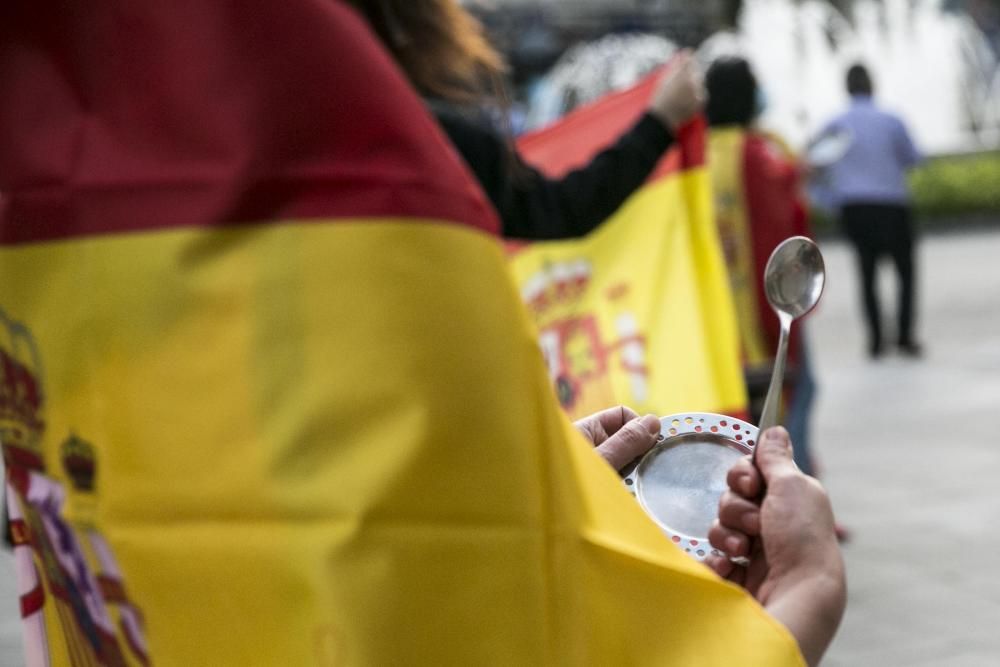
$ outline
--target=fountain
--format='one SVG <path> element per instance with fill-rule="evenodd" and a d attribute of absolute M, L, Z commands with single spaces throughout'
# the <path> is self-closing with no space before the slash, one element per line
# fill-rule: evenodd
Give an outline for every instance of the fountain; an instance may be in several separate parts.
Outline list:
<path fill-rule="evenodd" d="M 613 91 L 629 87 L 667 60 L 676 50 L 676 45 L 667 39 L 653 35 L 636 33 L 610 34 L 596 41 L 577 45 L 567 51 L 538 85 L 531 97 L 526 125 L 533 129 L 549 124 L 577 106 L 593 101 Z"/>
<path fill-rule="evenodd" d="M 789 0 L 749 0 L 745 5 L 738 32 L 712 35 L 698 52 L 706 61 L 725 53 L 740 53 L 752 62 L 770 101 L 761 122 L 785 136 L 793 145 L 801 146 L 848 102 L 843 80 L 847 68 L 856 61 L 866 64 L 873 73 L 877 98 L 882 105 L 899 113 L 906 121 L 920 146 L 929 154 L 994 148 L 1000 141 L 1000 71 L 996 57 L 982 33 L 966 15 L 942 10 L 940 0 L 857 0 L 852 23 L 831 5 L 817 0 L 794 3 Z"/>
<path fill-rule="evenodd" d="M 817 0 L 746 0 L 737 31 L 712 34 L 699 48 L 699 58 L 706 62 L 726 53 L 747 56 L 756 70 L 768 101 L 761 123 L 782 135 L 794 146 L 800 148 L 821 129 L 826 121 L 845 107 L 844 72 L 854 62 L 864 62 L 873 73 L 879 103 L 903 116 L 921 149 L 932 154 L 981 150 L 1000 146 L 1000 67 L 998 56 L 976 24 L 966 14 L 944 10 L 942 0 L 855 0 L 851 22 L 831 4 Z M 611 69 L 619 68 L 625 75 L 590 76 L 585 86 L 589 96 L 596 97 L 602 81 L 615 81 L 619 87 L 631 73 L 637 81 L 642 68 L 627 68 L 633 56 L 625 49 L 605 46 L 588 54 L 583 46 L 573 53 L 573 62 L 587 62 L 586 72 L 602 69 L 595 63 L 603 57 Z M 560 63 L 542 88 L 550 98 L 566 100 L 573 80 L 571 68 Z M 535 124 L 555 119 L 551 104 L 546 114 L 533 115 Z"/>

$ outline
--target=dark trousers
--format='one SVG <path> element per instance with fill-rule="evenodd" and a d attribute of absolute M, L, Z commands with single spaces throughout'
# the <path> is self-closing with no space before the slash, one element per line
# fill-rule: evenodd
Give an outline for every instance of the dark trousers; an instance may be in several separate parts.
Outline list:
<path fill-rule="evenodd" d="M 878 260 L 887 254 L 894 262 L 898 276 L 898 326 L 896 331 L 898 343 L 903 346 L 913 345 L 914 297 L 914 233 L 909 206 L 884 204 L 852 204 L 843 206 L 841 213 L 841 222 L 846 235 L 856 248 L 860 275 L 865 316 L 868 328 L 870 350 L 874 353 L 881 351 L 883 340 L 881 313 L 875 281 Z"/>

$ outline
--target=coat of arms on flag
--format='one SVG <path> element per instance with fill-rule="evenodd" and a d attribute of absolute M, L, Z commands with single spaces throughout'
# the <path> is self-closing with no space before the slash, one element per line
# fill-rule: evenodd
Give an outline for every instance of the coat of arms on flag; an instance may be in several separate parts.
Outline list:
<path fill-rule="evenodd" d="M 571 416 L 580 417 L 618 402 L 659 414 L 688 411 L 743 413 L 746 403 L 734 307 L 713 214 L 710 179 L 705 166 L 705 127 L 700 118 L 681 130 L 677 145 L 666 154 L 648 181 L 602 226 L 586 238 L 511 246 L 511 265 L 522 295 L 539 330 L 539 340 L 558 399 Z M 518 147 L 526 159 L 554 176 L 583 163 L 643 113 L 655 84 L 656 77 L 580 110 L 553 126 L 522 138 Z"/>

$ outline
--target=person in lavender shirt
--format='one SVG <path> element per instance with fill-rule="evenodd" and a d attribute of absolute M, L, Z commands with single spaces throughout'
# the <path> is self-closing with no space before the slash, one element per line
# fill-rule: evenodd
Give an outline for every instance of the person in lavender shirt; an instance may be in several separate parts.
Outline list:
<path fill-rule="evenodd" d="M 885 350 L 880 308 L 875 282 L 878 260 L 888 254 L 895 264 L 899 282 L 898 323 L 895 340 L 901 354 L 912 357 L 920 356 L 922 349 L 914 337 L 915 284 L 914 237 L 910 195 L 906 180 L 906 171 L 920 161 L 921 157 L 902 121 L 874 104 L 872 79 L 864 65 L 853 65 L 847 73 L 847 88 L 852 100 L 848 110 L 832 120 L 820 134 L 817 141 L 839 136 L 847 147 L 842 156 L 826 168 L 824 176 L 834 205 L 839 209 L 842 228 L 856 249 L 868 335 L 869 353 L 872 358 L 878 358 Z"/>

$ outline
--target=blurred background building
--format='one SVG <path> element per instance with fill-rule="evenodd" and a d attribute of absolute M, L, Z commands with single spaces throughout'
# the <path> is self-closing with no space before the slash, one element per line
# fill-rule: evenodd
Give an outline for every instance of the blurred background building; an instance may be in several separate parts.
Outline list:
<path fill-rule="evenodd" d="M 527 129 L 547 124 L 577 105 L 634 82 L 678 47 L 695 47 L 706 61 L 724 53 L 741 53 L 753 62 L 767 94 L 763 124 L 785 136 L 794 145 L 802 145 L 846 100 L 842 74 L 853 62 L 864 61 L 874 72 L 880 101 L 903 114 L 926 150 L 932 153 L 964 152 L 996 147 L 1000 138 L 1000 8 L 996 0 L 469 0 L 468 5 L 480 16 L 510 61 L 516 100 L 523 105 Z"/>
<path fill-rule="evenodd" d="M 466 0 L 466 4 L 479 16 L 510 63 L 512 101 L 510 115 L 515 134 L 545 126 L 584 103 L 630 85 L 668 59 L 678 47 L 695 48 L 704 64 L 723 54 L 740 54 L 752 61 L 763 88 L 761 126 L 785 139 L 794 149 L 802 150 L 828 120 L 848 104 L 843 78 L 849 65 L 863 61 L 873 73 L 879 103 L 903 117 L 920 147 L 931 159 L 911 175 L 917 211 L 924 224 L 995 220 L 1000 208 L 1000 63 L 1000 0 Z"/>

